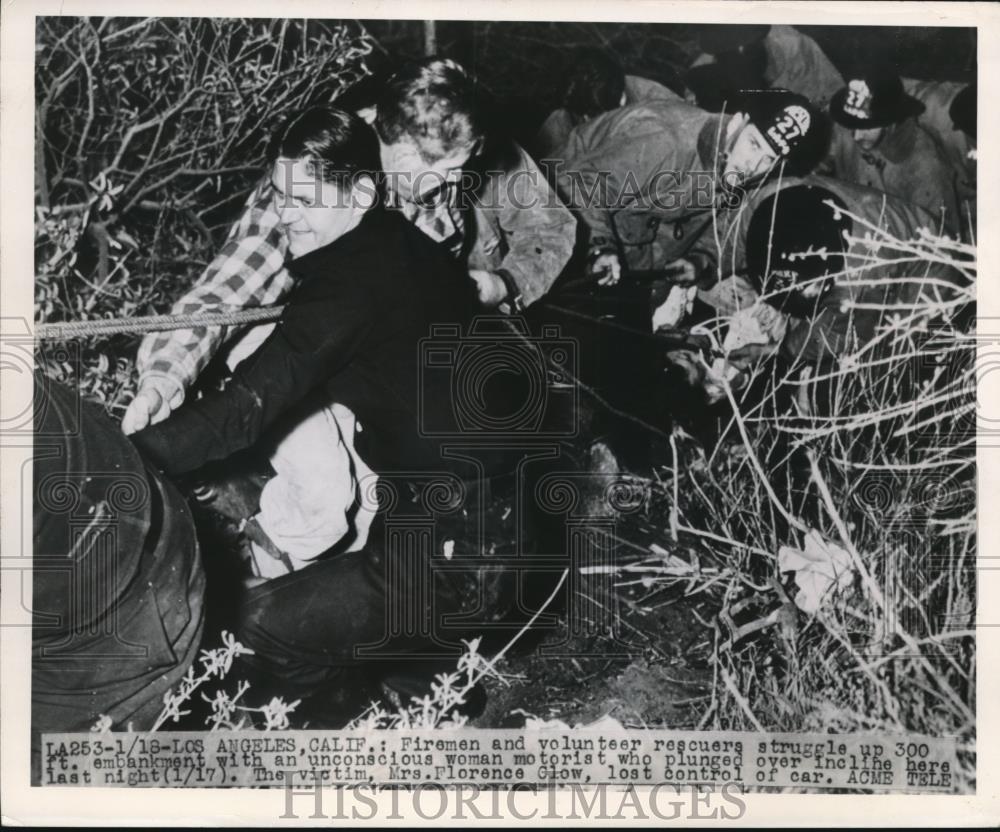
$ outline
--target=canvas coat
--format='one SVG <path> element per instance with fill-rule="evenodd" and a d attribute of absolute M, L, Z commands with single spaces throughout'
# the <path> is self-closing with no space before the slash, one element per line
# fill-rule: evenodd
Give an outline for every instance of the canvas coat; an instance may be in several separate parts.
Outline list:
<path fill-rule="evenodd" d="M 767 65 L 764 76 L 771 88 L 783 88 L 805 96 L 820 108 L 826 107 L 831 97 L 845 84 L 842 76 L 814 39 L 790 26 L 773 24 L 764 40 L 764 46 L 767 57 Z M 696 58 L 693 66 L 714 62 L 715 58 L 707 53 Z"/>
<path fill-rule="evenodd" d="M 902 82 L 905 91 L 925 104 L 925 111 L 917 117 L 918 123 L 925 127 L 940 143 L 948 159 L 958 169 L 965 170 L 968 166 L 968 151 L 975 145 L 965 133 L 954 126 L 949 110 L 953 99 L 967 85 L 961 82 L 949 81 L 932 81 L 904 78 Z"/>
<path fill-rule="evenodd" d="M 563 154 L 563 147 L 573 129 L 580 123 L 566 108 L 558 108 L 551 113 L 542 124 L 531 146 L 536 159 L 561 158 Z M 627 75 L 625 79 L 625 106 L 652 100 L 682 100 L 681 97 L 667 87 L 655 81 L 634 75 Z"/>
<path fill-rule="evenodd" d="M 560 168 L 557 180 L 560 193 L 585 224 L 588 245 L 593 249 L 618 250 L 626 267 L 635 270 L 658 268 L 682 256 L 701 259 L 700 268 L 707 269 L 712 253 L 704 238 L 711 235 L 713 213 L 728 211 L 739 203 L 739 191 L 730 194 L 717 187 L 716 150 L 724 135 L 727 116 L 714 115 L 684 102 L 652 101 L 606 113 L 576 128 L 567 142 L 565 165 Z"/>
<path fill-rule="evenodd" d="M 925 111 L 918 118 L 918 123 L 929 131 L 939 143 L 946 159 L 952 167 L 955 193 L 961 215 L 961 231 L 965 238 L 970 227 L 974 232 L 977 213 L 977 163 L 973 153 L 977 143 L 964 132 L 954 126 L 949 110 L 954 97 L 965 87 L 964 83 L 949 81 L 928 81 L 903 78 L 903 85 L 907 93 L 919 99 L 925 106 Z"/>
<path fill-rule="evenodd" d="M 828 163 L 824 168 L 839 179 L 885 192 L 908 203 L 922 207 L 938 217 L 945 231 L 956 235 L 961 225 L 954 170 L 934 137 L 918 123 L 910 120 L 899 134 L 885 137 L 881 143 L 870 151 L 863 150 L 848 131 L 839 126 L 835 129 Z"/>
<path fill-rule="evenodd" d="M 467 172 L 478 178 L 478 186 L 466 195 L 470 210 L 463 212 L 465 245 L 463 251 L 468 269 L 504 271 L 510 275 L 521 293 L 524 306 L 532 304 L 545 294 L 562 271 L 571 257 L 576 237 L 576 221 L 569 209 L 560 201 L 537 165 L 524 149 L 514 143 L 504 143 L 496 154 L 485 158 Z"/>

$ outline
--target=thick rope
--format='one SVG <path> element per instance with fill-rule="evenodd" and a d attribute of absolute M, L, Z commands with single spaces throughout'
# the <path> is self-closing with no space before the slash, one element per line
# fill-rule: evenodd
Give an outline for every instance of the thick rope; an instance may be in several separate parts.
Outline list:
<path fill-rule="evenodd" d="M 216 312 L 193 314 L 171 314 L 135 317 L 122 319 L 100 319 L 94 320 L 35 324 L 35 340 L 55 340 L 107 335 L 158 332 L 210 326 L 227 326 L 252 324 L 278 320 L 283 310 L 284 306 L 267 306 L 244 309 L 231 312 Z"/>
<path fill-rule="evenodd" d="M 103 319 L 83 321 L 35 324 L 35 340 L 55 340 L 117 334 L 133 334 L 177 330 L 208 326 L 246 325 L 277 320 L 283 311 L 283 305 L 251 308 L 232 312 L 143 316 L 125 319 Z M 662 436 L 668 436 L 661 429 L 631 414 L 614 407 L 593 388 L 574 376 L 573 381 L 582 390 L 610 411 L 646 430 Z M 609 326 L 610 321 L 560 307 L 553 307 L 553 311 L 589 320 L 600 325 Z M 670 344 L 671 338 L 643 332 L 644 337 Z M 526 343 L 532 342 L 507 322 L 511 332 Z M 616 327 L 639 335 L 638 330 L 615 323 Z M 565 368 L 555 368 L 565 373 Z M 682 346 L 694 346 L 685 342 Z"/>
<path fill-rule="evenodd" d="M 283 311 L 284 306 L 266 306 L 241 309 L 230 312 L 215 312 L 191 314 L 170 314 L 147 316 L 35 324 L 35 340 L 58 340 L 120 334 L 137 334 L 187 329 L 210 326 L 234 326 L 276 321 Z M 627 272 L 625 276 L 632 281 L 641 284 L 664 276 L 667 272 L 660 270 Z M 590 319 L 596 323 L 608 324 L 608 321 L 558 307 L 552 308 L 573 317 Z M 627 329 L 619 323 L 614 328 Z"/>

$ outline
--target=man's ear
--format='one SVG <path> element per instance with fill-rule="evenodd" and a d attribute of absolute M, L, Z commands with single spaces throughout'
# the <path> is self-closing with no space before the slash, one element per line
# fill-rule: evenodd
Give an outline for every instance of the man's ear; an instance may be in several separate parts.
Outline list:
<path fill-rule="evenodd" d="M 624 90 L 619 100 L 619 107 L 623 107 L 627 105 L 628 99 L 627 94 Z"/>
<path fill-rule="evenodd" d="M 377 112 L 375 104 L 370 106 L 361 108 L 357 110 L 356 115 L 368 124 L 372 125 L 376 118 Z"/>

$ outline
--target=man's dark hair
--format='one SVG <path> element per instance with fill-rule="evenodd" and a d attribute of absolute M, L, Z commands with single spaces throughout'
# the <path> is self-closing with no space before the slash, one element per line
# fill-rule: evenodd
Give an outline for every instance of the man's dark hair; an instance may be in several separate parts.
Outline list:
<path fill-rule="evenodd" d="M 318 107 L 306 110 L 292 118 L 280 132 L 274 155 L 288 158 L 305 160 L 311 173 L 322 181 L 336 184 L 348 190 L 363 175 L 375 176 L 379 168 L 379 162 L 377 138 L 369 125 L 352 113 L 332 108 Z"/>
<path fill-rule="evenodd" d="M 564 106 L 571 113 L 581 119 L 587 119 L 619 107 L 625 87 L 625 73 L 621 64 L 615 56 L 603 50 L 592 48 L 579 48 L 572 53 L 570 66 L 563 99 Z"/>
<path fill-rule="evenodd" d="M 402 139 L 413 141 L 424 160 L 433 163 L 458 150 L 469 147 L 484 139 L 487 133 L 485 111 L 474 79 L 457 63 L 447 59 L 432 58 L 404 66 L 389 79 L 377 101 L 374 127 L 384 143 L 392 144 Z"/>

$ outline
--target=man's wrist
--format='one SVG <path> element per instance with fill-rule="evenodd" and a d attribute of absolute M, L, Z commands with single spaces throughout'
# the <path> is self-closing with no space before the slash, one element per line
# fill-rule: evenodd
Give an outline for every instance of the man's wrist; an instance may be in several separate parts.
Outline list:
<path fill-rule="evenodd" d="M 524 310 L 523 296 L 519 287 L 510 272 L 504 269 L 499 269 L 492 273 L 497 276 L 502 282 L 504 286 L 505 294 L 497 307 L 507 314 L 518 314 Z"/>
<path fill-rule="evenodd" d="M 170 375 L 154 371 L 147 371 L 140 376 L 138 387 L 139 393 L 145 388 L 151 388 L 159 394 L 172 410 L 177 408 L 183 403 L 185 396 L 185 389 L 183 384 L 177 379 Z"/>
<path fill-rule="evenodd" d="M 695 277 L 693 283 L 699 289 L 706 290 L 715 285 L 718 280 L 718 275 L 715 264 L 709 256 L 701 253 L 689 253 L 687 258 L 693 265 L 695 272 Z"/>
<path fill-rule="evenodd" d="M 592 261 L 598 257 L 607 254 L 618 254 L 618 249 L 614 242 L 609 238 L 602 236 L 595 236 L 590 239 L 588 250 L 588 260 Z"/>

